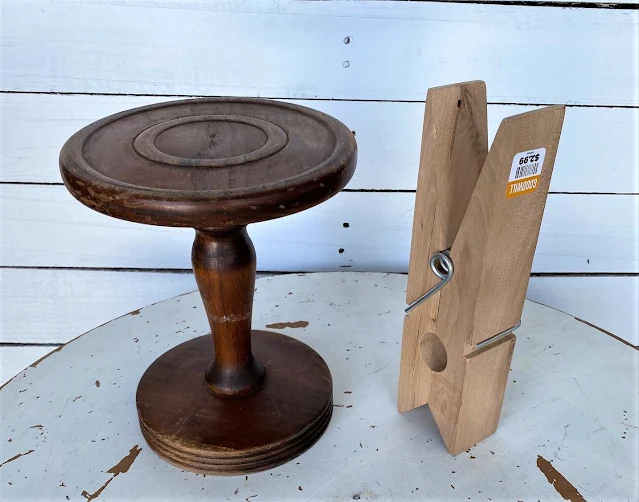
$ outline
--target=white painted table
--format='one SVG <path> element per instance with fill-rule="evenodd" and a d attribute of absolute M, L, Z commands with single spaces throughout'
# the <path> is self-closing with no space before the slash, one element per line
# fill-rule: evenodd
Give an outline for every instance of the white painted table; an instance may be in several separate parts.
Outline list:
<path fill-rule="evenodd" d="M 393 274 L 335 273 L 268 277 L 258 280 L 253 327 L 259 329 L 280 323 L 278 330 L 303 340 L 318 351 L 332 369 L 336 410 L 326 434 L 308 452 L 279 468 L 249 476 L 215 477 L 187 473 L 162 461 L 146 445 L 138 427 L 134 391 L 143 372 L 154 359 L 169 348 L 209 330 L 198 292 L 170 299 L 120 317 L 72 341 L 16 376 L 1 390 L 0 493 L 7 500 L 231 500 L 255 502 L 271 500 L 557 500 L 638 500 L 638 351 L 565 314 L 531 302 L 526 302 L 499 428 L 494 435 L 457 458 L 447 454 L 427 406 L 401 415 L 395 410 L 406 276 Z"/>

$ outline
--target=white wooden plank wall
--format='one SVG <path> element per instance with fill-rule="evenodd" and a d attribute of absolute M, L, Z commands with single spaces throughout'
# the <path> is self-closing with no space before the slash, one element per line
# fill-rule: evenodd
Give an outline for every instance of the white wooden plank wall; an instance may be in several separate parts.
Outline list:
<path fill-rule="evenodd" d="M 0 4 L 1 37 L 0 124 L 0 381 L 62 342 L 128 311 L 196 288 L 188 263 L 192 231 L 137 225 L 104 217 L 77 204 L 62 186 L 57 165 L 58 150 L 69 135 L 95 119 L 124 109 L 181 97 L 212 95 L 262 96 L 293 101 L 334 115 L 355 131 L 359 147 L 358 170 L 346 190 L 327 203 L 289 218 L 254 225 L 249 229 L 258 250 L 258 269 L 268 271 L 364 270 L 401 272 L 407 269 L 425 93 L 428 87 L 478 78 L 488 82 L 490 139 L 502 118 L 546 104 L 569 105 L 529 289 L 529 298 L 568 312 L 635 345 L 639 345 L 639 237 L 639 14 L 636 1 L 524 2 L 520 5 L 442 2 L 323 2 L 179 0 L 2 0 Z"/>

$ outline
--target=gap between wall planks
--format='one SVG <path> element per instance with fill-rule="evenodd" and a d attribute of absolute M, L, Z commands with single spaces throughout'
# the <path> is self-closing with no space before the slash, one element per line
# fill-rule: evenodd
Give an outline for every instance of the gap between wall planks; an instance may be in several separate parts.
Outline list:
<path fill-rule="evenodd" d="M 111 218 L 89 210 L 73 199 L 63 186 L 1 185 L 0 190 L 2 241 L 0 245 L 0 266 L 47 266 L 121 268 L 190 268 L 189 250 L 193 236 L 193 230 L 140 225 Z M 357 270 L 405 272 L 407 268 L 415 195 L 411 193 L 346 193 L 339 194 L 319 206 L 288 217 L 250 225 L 249 230 L 258 252 L 258 270 L 281 271 Z M 613 273 L 639 272 L 639 259 L 637 251 L 637 226 L 639 196 L 591 195 L 550 195 L 548 201 L 532 272 Z"/>
<path fill-rule="evenodd" d="M 77 130 L 100 118 L 129 108 L 175 99 L 168 97 L 153 97 L 23 94 L 0 94 L 1 117 L 4 140 L 0 146 L 0 182 L 61 183 L 57 161 L 61 145 Z M 576 107 L 568 107 L 550 192 L 639 193 L 638 152 L 635 139 L 639 136 L 639 109 Z M 424 107 L 423 101 L 414 103 L 294 100 L 286 100 L 325 112 L 339 119 L 355 131 L 359 149 L 358 168 L 347 189 L 415 190 Z M 493 139 L 499 122 L 504 118 L 537 108 L 533 106 L 509 105 L 490 105 L 488 109 L 489 127 L 489 142 Z"/>
<path fill-rule="evenodd" d="M 428 87 L 480 77 L 488 83 L 490 102 L 513 103 L 566 103 L 639 106 L 636 88 L 636 35 L 638 15 L 635 10 L 575 9 L 446 3 L 380 2 L 179 2 L 146 2 L 136 5 L 113 2 L 11 1 L 3 2 L 3 90 L 120 93 L 243 95 L 302 98 L 421 100 Z"/>

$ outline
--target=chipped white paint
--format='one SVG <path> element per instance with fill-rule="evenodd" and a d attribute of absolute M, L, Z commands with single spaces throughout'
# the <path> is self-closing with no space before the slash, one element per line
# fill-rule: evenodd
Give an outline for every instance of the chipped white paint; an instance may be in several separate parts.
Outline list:
<path fill-rule="evenodd" d="M 0 385 L 3 385 L 15 375 L 34 362 L 56 349 L 56 346 L 46 345 L 47 346 L 40 345 L 36 346 L 6 346 L 0 347 Z"/>
<path fill-rule="evenodd" d="M 147 447 L 139 431 L 134 400 L 136 384 L 146 367 L 160 354 L 179 343 L 207 332 L 205 315 L 197 292 L 155 304 L 96 328 L 15 377 L 0 393 L 1 420 L 0 457 L 3 498 L 23 500 L 110 500 L 235 500 L 239 501 L 326 500 L 468 500 L 564 500 L 537 466 L 538 456 L 548 460 L 586 500 L 638 500 L 639 488 L 636 476 L 639 450 L 637 387 L 638 351 L 560 312 L 527 301 L 525 306 L 498 432 L 468 452 L 453 458 L 447 453 L 426 406 L 400 416 L 395 408 L 406 277 L 392 274 L 339 273 L 277 276 L 257 280 L 254 328 L 263 328 L 268 324 L 307 321 L 308 327 L 281 329 L 311 345 L 325 358 L 333 374 L 336 409 L 328 430 L 316 445 L 294 461 L 272 470 L 246 477 L 206 477 L 182 471 L 162 461 Z"/>

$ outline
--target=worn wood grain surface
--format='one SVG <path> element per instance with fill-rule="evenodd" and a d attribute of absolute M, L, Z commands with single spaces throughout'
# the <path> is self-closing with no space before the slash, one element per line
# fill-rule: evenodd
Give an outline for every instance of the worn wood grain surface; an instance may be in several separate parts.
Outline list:
<path fill-rule="evenodd" d="M 194 500 L 422 500 L 426 498 L 456 500 L 636 500 L 639 494 L 636 476 L 639 447 L 637 393 L 638 351 L 601 332 L 557 311 L 527 301 L 508 382 L 501 421 L 497 433 L 467 452 L 453 458 L 446 451 L 429 411 L 422 409 L 399 415 L 395 406 L 406 276 L 387 274 L 347 273 L 280 276 L 257 280 L 255 328 L 284 323 L 280 330 L 311 345 L 323 355 L 332 371 L 335 388 L 335 413 L 325 436 L 297 460 L 270 471 L 243 477 L 220 477 L 191 474 L 168 465 L 150 451 L 139 431 L 133 395 L 142 372 L 157 356 L 178 343 L 207 332 L 206 319 L 197 293 L 174 298 L 121 317 L 75 340 L 15 377 L 0 393 L 1 418 L 0 457 L 4 500 L 173 500 L 187 497 Z"/>

